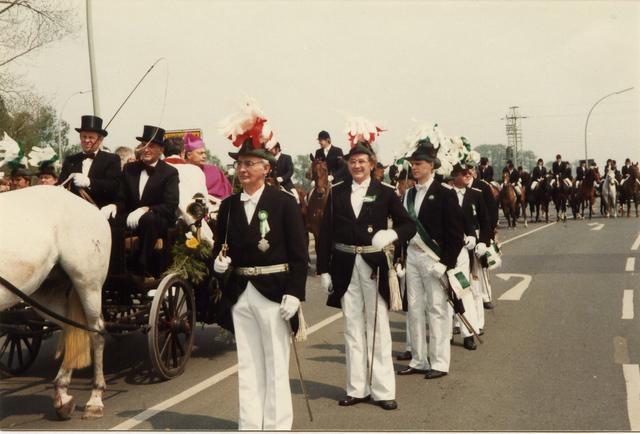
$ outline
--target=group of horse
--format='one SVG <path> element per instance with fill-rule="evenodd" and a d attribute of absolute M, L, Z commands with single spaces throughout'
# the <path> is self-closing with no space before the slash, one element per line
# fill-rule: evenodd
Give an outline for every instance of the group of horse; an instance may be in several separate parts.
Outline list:
<path fill-rule="evenodd" d="M 547 224 L 549 220 L 550 203 L 554 204 L 556 212 L 556 221 L 567 221 L 567 208 L 571 208 L 574 219 L 582 219 L 588 215 L 589 220 L 593 216 L 596 199 L 600 195 L 600 215 L 607 217 L 617 217 L 624 214 L 624 209 L 626 205 L 626 216 L 630 217 L 632 201 L 634 205 L 636 217 L 638 217 L 638 205 L 640 201 L 640 179 L 639 168 L 637 164 L 631 166 L 628 177 L 624 179 L 616 175 L 615 170 L 608 170 L 602 179 L 597 167 L 591 168 L 587 170 L 583 180 L 579 182 L 562 178 L 558 175 L 548 174 L 540 180 L 533 179 L 528 172 L 521 173 L 521 195 L 516 195 L 515 186 L 509 182 L 509 175 L 506 171 L 503 175 L 502 184 L 492 183 L 494 195 L 503 211 L 506 220 L 510 228 L 515 227 L 521 213 L 525 227 L 529 221 L 539 222 L 542 217 Z M 527 207 L 529 211 L 529 217 L 527 217 Z"/>

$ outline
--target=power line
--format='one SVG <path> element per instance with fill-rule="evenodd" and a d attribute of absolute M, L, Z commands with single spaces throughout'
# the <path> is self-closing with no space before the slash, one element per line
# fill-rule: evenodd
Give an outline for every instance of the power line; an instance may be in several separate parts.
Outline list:
<path fill-rule="evenodd" d="M 501 119 L 506 121 L 505 129 L 506 131 L 508 143 L 508 150 L 511 149 L 514 153 L 514 166 L 518 167 L 518 156 L 519 152 L 522 153 L 523 149 L 522 131 L 521 120 L 528 117 L 518 114 L 518 106 L 510 106 L 510 112 L 505 117 Z"/>

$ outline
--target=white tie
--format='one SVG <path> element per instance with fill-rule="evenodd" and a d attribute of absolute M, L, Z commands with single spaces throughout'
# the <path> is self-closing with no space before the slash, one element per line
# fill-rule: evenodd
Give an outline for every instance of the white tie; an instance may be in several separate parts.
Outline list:
<path fill-rule="evenodd" d="M 464 188 L 458 188 L 456 187 L 455 189 L 457 193 L 460 206 L 462 206 L 463 198 L 464 198 L 465 190 Z"/>

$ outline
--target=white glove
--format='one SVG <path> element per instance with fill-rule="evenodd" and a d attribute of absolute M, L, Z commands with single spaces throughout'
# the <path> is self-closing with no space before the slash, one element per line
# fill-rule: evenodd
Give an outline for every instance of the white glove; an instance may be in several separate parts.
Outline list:
<path fill-rule="evenodd" d="M 126 223 L 128 228 L 134 230 L 138 227 L 140 218 L 149 210 L 145 207 L 141 207 L 133 211 L 128 215 Z"/>
<path fill-rule="evenodd" d="M 395 267 L 397 277 L 399 278 L 403 278 L 404 277 L 406 273 L 406 269 L 402 267 L 402 264 L 398 263 L 397 263 Z"/>
<path fill-rule="evenodd" d="M 282 183 L 283 182 L 283 178 L 281 177 L 277 177 L 276 179 L 278 183 Z"/>
<path fill-rule="evenodd" d="M 437 278 L 441 278 L 446 273 L 447 269 L 446 265 L 440 262 L 436 262 L 430 267 L 429 271 L 433 276 Z"/>
<path fill-rule="evenodd" d="M 465 236 L 464 239 L 465 246 L 467 250 L 472 250 L 475 248 L 476 244 L 476 238 L 472 236 Z"/>
<path fill-rule="evenodd" d="M 227 256 L 218 255 L 214 261 L 214 270 L 216 273 L 223 274 L 227 271 L 231 262 L 231 258 Z"/>
<path fill-rule="evenodd" d="M 486 244 L 481 242 L 477 244 L 475 249 L 475 253 L 478 258 L 482 258 L 487 253 L 488 249 L 486 245 Z"/>
<path fill-rule="evenodd" d="M 106 205 L 100 209 L 101 213 L 105 216 L 106 219 L 115 218 L 117 212 L 117 208 L 115 204 L 108 204 L 110 205 Z"/>
<path fill-rule="evenodd" d="M 73 182 L 76 187 L 83 188 L 88 188 L 90 185 L 90 180 L 88 176 L 83 174 L 84 173 L 75 173 L 73 178 Z"/>
<path fill-rule="evenodd" d="M 332 282 L 331 277 L 329 273 L 322 273 L 320 276 L 321 282 L 321 286 L 325 293 L 328 295 L 332 293 Z"/>
<path fill-rule="evenodd" d="M 333 175 L 329 174 L 328 177 L 328 181 L 331 182 L 335 179 L 334 178 Z"/>
<path fill-rule="evenodd" d="M 377 249 L 381 249 L 392 243 L 399 238 L 395 231 L 391 229 L 385 230 L 379 230 L 373 237 L 371 242 L 373 247 Z"/>
<path fill-rule="evenodd" d="M 293 317 L 298 310 L 300 305 L 300 300 L 296 297 L 292 295 L 284 295 L 280 307 L 280 313 L 282 318 L 286 321 Z"/>

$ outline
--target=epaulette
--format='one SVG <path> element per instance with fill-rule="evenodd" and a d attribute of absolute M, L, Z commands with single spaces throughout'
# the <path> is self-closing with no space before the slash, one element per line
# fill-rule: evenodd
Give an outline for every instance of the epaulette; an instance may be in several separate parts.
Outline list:
<path fill-rule="evenodd" d="M 381 184 L 394 190 L 395 190 L 395 186 L 394 186 L 390 184 L 385 182 L 381 182 Z"/>
<path fill-rule="evenodd" d="M 343 183 L 344 181 L 345 180 L 341 180 L 331 185 L 332 189 L 333 188 Z"/>
<path fill-rule="evenodd" d="M 284 187 L 280 186 L 280 191 L 281 191 L 291 196 L 295 199 L 296 197 L 293 193 L 285 189 Z"/>
<path fill-rule="evenodd" d="M 446 188 L 451 190 L 452 189 L 454 188 L 448 184 L 444 182 L 442 182 L 441 185 Z"/>
<path fill-rule="evenodd" d="M 481 192 L 482 194 L 482 190 L 478 188 L 474 187 L 471 187 L 471 189 L 477 191 L 477 192 Z"/>

